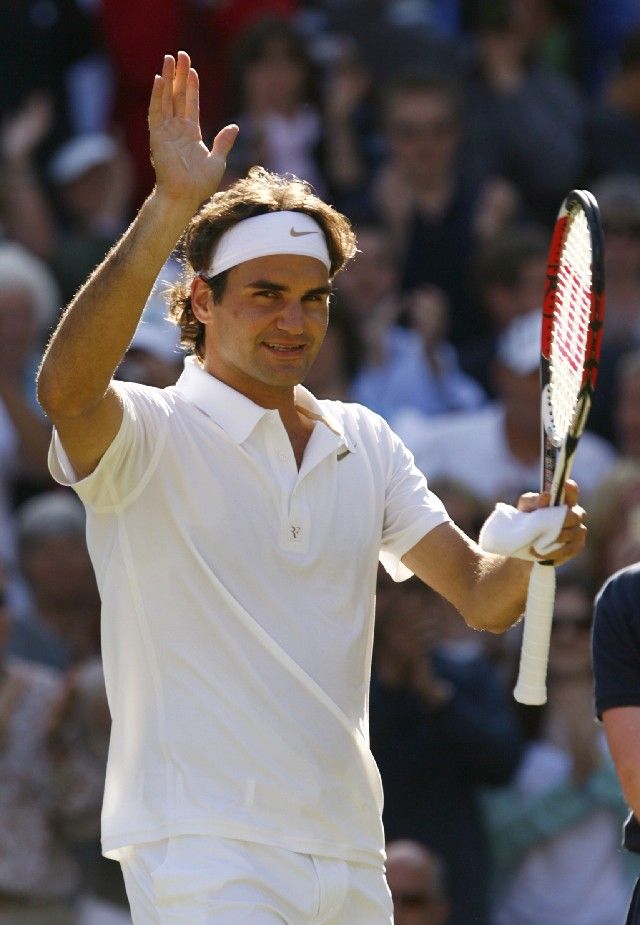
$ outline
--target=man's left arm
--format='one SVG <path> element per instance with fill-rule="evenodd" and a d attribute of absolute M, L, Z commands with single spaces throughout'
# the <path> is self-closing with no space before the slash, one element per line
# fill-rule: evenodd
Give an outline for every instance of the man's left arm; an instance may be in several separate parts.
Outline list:
<path fill-rule="evenodd" d="M 424 582 L 452 603 L 471 627 L 496 633 L 504 632 L 519 619 L 524 610 L 531 565 L 529 561 L 487 553 L 452 523 L 444 523 L 433 529 L 402 557 L 402 562 Z M 586 528 L 583 523 L 584 511 L 578 504 L 578 487 L 571 481 L 566 485 L 565 500 L 567 511 L 560 534 L 557 538 L 558 549 L 544 556 L 557 566 L 572 558 L 583 550 L 586 538 Z M 517 505 L 520 511 L 529 512 L 548 505 L 548 494 L 530 494 L 522 495 Z"/>

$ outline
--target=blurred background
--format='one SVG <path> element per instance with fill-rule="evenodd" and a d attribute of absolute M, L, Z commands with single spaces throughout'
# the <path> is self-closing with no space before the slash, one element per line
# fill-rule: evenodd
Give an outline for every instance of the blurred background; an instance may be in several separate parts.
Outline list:
<path fill-rule="evenodd" d="M 35 371 L 48 337 L 66 303 L 129 223 L 153 185 L 145 120 L 151 84 L 165 53 L 187 49 L 200 76 L 202 128 L 207 143 L 228 120 L 242 127 L 223 182 L 230 184 L 255 164 L 303 178 L 353 221 L 360 253 L 338 279 L 329 335 L 306 384 L 320 398 L 362 402 L 390 420 L 458 524 L 473 538 L 496 500 L 512 501 L 539 483 L 538 340 L 548 241 L 557 210 L 570 188 L 589 188 L 601 206 L 606 246 L 607 317 L 598 392 L 574 470 L 589 510 L 589 548 L 576 562 L 560 570 L 546 707 L 519 709 L 511 697 L 522 629 L 494 638 L 471 632 L 445 602 L 413 580 L 397 586 L 381 573 L 371 699 L 371 741 L 383 777 L 390 880 L 397 925 L 621 925 L 639 863 L 619 847 L 625 808 L 594 710 L 589 646 L 593 597 L 608 575 L 640 558 L 640 2 L 634 0 L 47 0 L 0 0 L 0 550 L 0 925 L 127 925 L 130 921 L 118 865 L 99 856 L 99 816 L 110 723 L 100 663 L 99 602 L 84 540 L 84 514 L 73 493 L 54 485 L 46 466 L 50 428 L 35 400 Z M 163 388 L 176 382 L 183 360 L 175 328 L 165 320 L 164 290 L 181 272 L 176 252 L 161 274 L 117 376 Z"/>

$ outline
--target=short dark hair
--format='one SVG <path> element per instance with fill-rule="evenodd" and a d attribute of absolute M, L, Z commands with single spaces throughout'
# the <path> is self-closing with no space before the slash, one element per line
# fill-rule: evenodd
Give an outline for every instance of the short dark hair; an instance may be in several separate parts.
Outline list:
<path fill-rule="evenodd" d="M 480 289 L 485 289 L 493 285 L 501 285 L 511 288 L 518 284 L 523 267 L 530 259 L 547 256 L 549 242 L 548 233 L 538 225 L 530 224 L 510 227 L 490 240 L 479 254 L 475 266 L 475 278 Z"/>
<path fill-rule="evenodd" d="M 412 67 L 402 71 L 391 81 L 383 95 L 383 113 L 387 122 L 394 104 L 398 98 L 407 96 L 420 95 L 426 95 L 439 96 L 446 101 L 456 122 L 460 121 L 463 108 L 462 96 L 459 84 L 453 75 L 434 73 L 426 69 Z"/>

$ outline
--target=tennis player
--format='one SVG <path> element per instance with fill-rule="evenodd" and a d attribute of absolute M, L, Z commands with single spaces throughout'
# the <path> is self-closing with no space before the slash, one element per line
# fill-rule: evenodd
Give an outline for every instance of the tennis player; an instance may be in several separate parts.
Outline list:
<path fill-rule="evenodd" d="M 608 744 L 630 812 L 624 827 L 623 842 L 625 848 L 636 855 L 640 853 L 640 561 L 621 569 L 608 578 L 596 596 L 592 644 L 596 715 L 603 724 Z M 637 880 L 632 896 L 625 925 L 640 925 L 640 879 Z"/>
<path fill-rule="evenodd" d="M 126 233 L 72 301 L 50 343 L 39 374 L 39 399 L 55 425 L 49 464 L 59 482 L 72 485 L 86 506 L 88 542 L 103 601 L 103 660 L 113 723 L 103 810 L 103 851 L 121 862 L 135 925 L 389 924 L 393 905 L 385 880 L 380 779 L 368 746 L 367 711 L 377 559 L 399 580 L 414 573 L 452 602 L 472 626 L 500 633 L 522 613 L 530 563 L 484 553 L 454 525 L 402 444 L 382 419 L 360 406 L 316 400 L 301 384 L 324 339 L 333 278 L 355 252 L 355 241 L 347 220 L 313 195 L 305 184 L 258 171 L 216 195 L 238 127 L 222 128 L 209 151 L 200 138 L 197 76 L 186 53 L 166 57 L 153 86 L 149 112 L 150 142 L 157 184 Z M 173 295 L 173 313 L 192 352 L 176 385 L 164 390 L 112 380 L 157 275 L 186 228 L 187 277 Z M 561 563 L 581 550 L 586 534 L 574 484 L 553 560 Z M 547 499 L 533 495 L 520 500 L 523 511 L 543 506 Z"/>

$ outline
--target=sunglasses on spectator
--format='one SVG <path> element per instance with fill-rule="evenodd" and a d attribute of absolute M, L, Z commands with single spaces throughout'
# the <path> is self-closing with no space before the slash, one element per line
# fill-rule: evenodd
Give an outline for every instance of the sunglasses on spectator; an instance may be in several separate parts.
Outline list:
<path fill-rule="evenodd" d="M 565 618 L 559 619 L 554 619 L 552 623 L 552 631 L 558 632 L 562 630 L 570 630 L 578 632 L 591 630 L 592 624 L 592 620 L 591 616 L 585 616 L 585 617 L 569 619 Z"/>
<path fill-rule="evenodd" d="M 455 121 L 452 119 L 441 119 L 437 120 L 420 122 L 416 121 L 402 120 L 392 121 L 389 126 L 391 135 L 402 140 L 413 140 L 425 137 L 443 137 L 453 131 L 455 127 Z"/>
<path fill-rule="evenodd" d="M 412 909 L 425 908 L 433 904 L 434 900 L 428 893 L 420 892 L 414 892 L 398 893 L 392 893 L 394 905 L 407 909 Z"/>
<path fill-rule="evenodd" d="M 603 228 L 605 234 L 636 239 L 640 239 L 640 222 L 622 221 L 604 221 Z"/>

